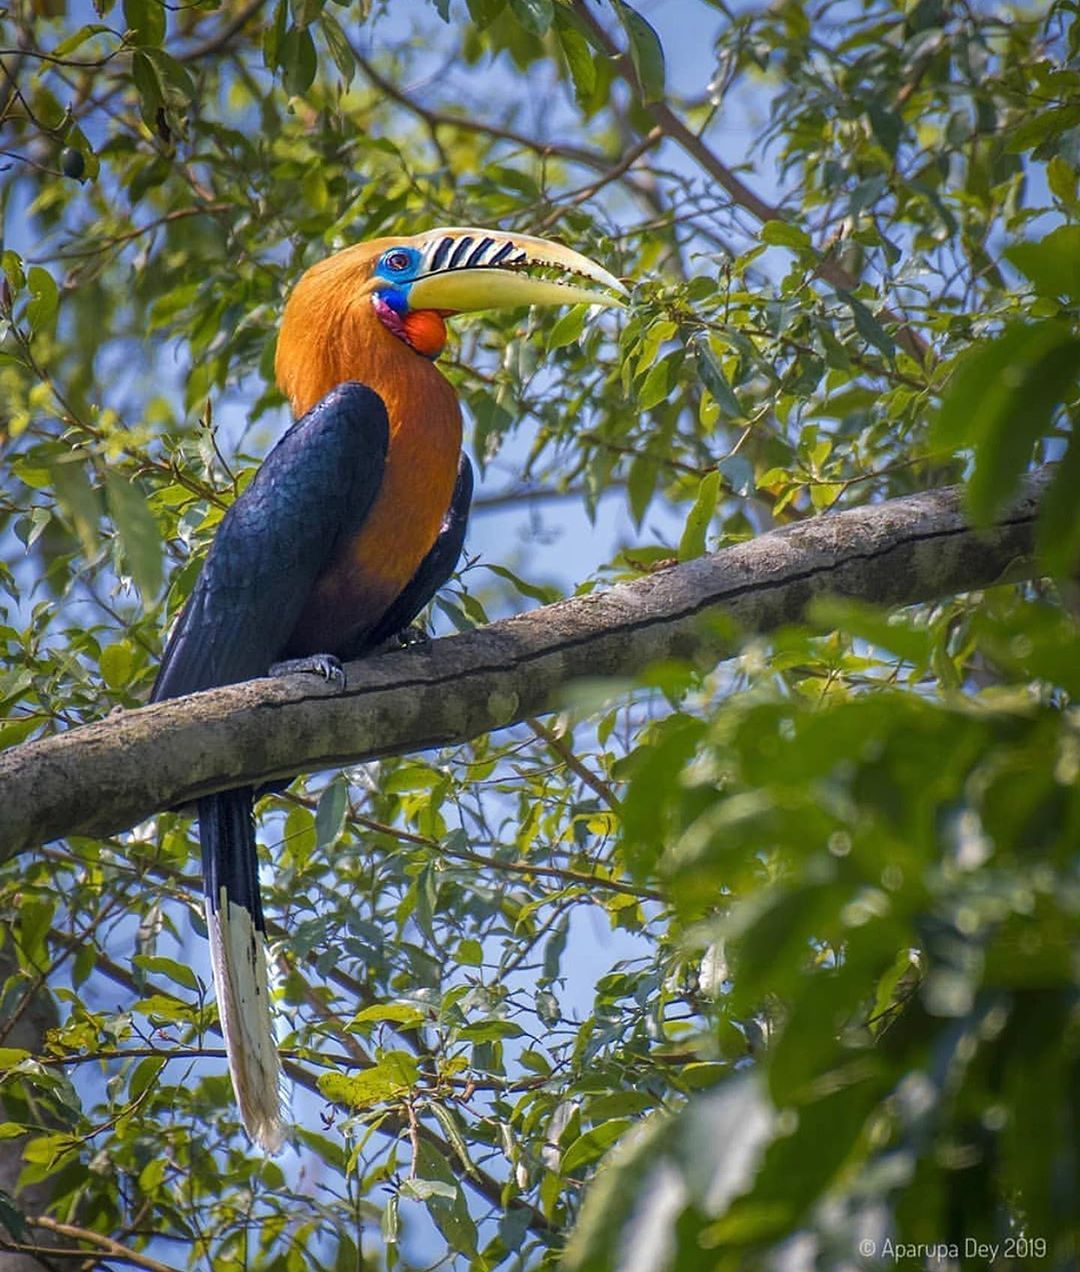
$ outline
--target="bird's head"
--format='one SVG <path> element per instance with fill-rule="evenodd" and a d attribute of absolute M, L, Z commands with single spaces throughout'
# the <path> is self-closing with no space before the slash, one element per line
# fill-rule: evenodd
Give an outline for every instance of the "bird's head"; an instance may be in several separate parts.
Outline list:
<path fill-rule="evenodd" d="M 580 303 L 619 304 L 626 290 L 611 273 L 574 250 L 540 238 L 497 231 L 457 227 L 438 229 L 402 240 L 386 240 L 376 245 L 372 273 L 363 290 L 370 293 L 377 317 L 396 335 L 424 356 L 436 357 L 446 342 L 444 318 L 457 313 L 532 305 L 554 305 Z"/>
<path fill-rule="evenodd" d="M 609 271 L 572 249 L 541 238 L 495 230 L 455 227 L 435 229 L 416 235 L 378 239 L 342 250 L 308 270 L 291 295 L 283 317 L 276 367 L 278 381 L 298 413 L 312 404 L 298 385 L 310 383 L 308 345 L 317 335 L 324 353 L 337 349 L 344 378 L 363 378 L 361 342 L 370 338 L 372 318 L 418 356 L 435 359 L 446 344 L 446 318 L 459 313 L 534 305 L 592 304 L 621 305 L 627 290 Z"/>

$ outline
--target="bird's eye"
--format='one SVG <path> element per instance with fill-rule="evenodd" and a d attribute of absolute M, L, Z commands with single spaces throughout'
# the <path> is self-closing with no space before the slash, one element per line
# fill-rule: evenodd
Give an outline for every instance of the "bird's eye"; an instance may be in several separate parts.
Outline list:
<path fill-rule="evenodd" d="M 390 252 L 385 259 L 385 264 L 390 270 L 398 272 L 408 269 L 411 264 L 411 259 L 409 254 L 402 250 Z"/>

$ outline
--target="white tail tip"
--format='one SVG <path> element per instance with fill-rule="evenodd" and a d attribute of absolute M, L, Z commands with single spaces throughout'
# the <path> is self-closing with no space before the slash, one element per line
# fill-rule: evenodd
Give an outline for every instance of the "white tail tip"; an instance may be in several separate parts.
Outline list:
<path fill-rule="evenodd" d="M 282 1072 L 273 1029 L 264 941 L 248 910 L 229 901 L 222 887 L 217 913 L 207 904 L 207 920 L 215 988 L 231 1078 L 242 1122 L 250 1139 L 269 1154 L 279 1151 L 285 1139 L 285 1126 L 282 1097 Z"/>

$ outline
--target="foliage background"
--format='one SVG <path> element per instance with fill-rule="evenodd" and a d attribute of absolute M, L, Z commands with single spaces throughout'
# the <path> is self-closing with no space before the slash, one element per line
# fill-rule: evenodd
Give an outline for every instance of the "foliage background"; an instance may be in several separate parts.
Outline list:
<path fill-rule="evenodd" d="M 296 1128 L 290 1150 L 273 1162 L 250 1153 L 238 1132 L 213 1024 L 190 821 L 170 812 L 113 840 L 56 842 L 3 867 L 3 1146 L 21 1163 L 20 1196 L 0 1198 L 7 1243 L 113 1240 L 146 1266 L 284 1269 L 429 1266 L 712 1267 L 890 1262 L 886 1241 L 957 1245 L 956 1263 L 985 1265 L 966 1242 L 1013 1242 L 1012 1255 L 1056 1267 L 1075 1259 L 1080 1195 L 1078 670 L 1071 576 L 1080 544 L 1074 435 L 1078 338 L 1077 6 L 946 3 L 778 4 L 521 0 L 191 2 L 18 0 L 3 15 L 2 551 L 3 746 L 141 703 L 151 683 L 162 630 L 184 599 L 216 524 L 285 420 L 271 376 L 276 314 L 301 268 L 348 241 L 442 224 L 490 224 L 561 236 L 638 284 L 627 315 L 593 323 L 584 312 L 470 318 L 445 362 L 468 410 L 471 450 L 485 473 L 465 570 L 435 607 L 440 631 L 597 586 L 831 509 L 965 478 L 974 516 L 987 519 L 1032 462 L 1062 460 L 1041 531 L 1046 577 L 888 615 L 836 604 L 769 642 L 748 633 L 720 669 L 665 664 L 633 684 L 570 686 L 564 714 L 448 751 L 303 780 L 259 809 Z M 52 1010 L 56 1027 L 19 1042 L 19 1025 Z"/>

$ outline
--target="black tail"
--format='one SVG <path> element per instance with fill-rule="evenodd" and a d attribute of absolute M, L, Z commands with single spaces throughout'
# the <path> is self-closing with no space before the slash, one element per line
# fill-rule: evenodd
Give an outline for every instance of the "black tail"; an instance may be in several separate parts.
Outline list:
<path fill-rule="evenodd" d="M 275 1151 L 282 1143 L 284 1131 L 281 1103 L 281 1069 L 272 1026 L 265 949 L 265 927 L 259 891 L 251 788 L 240 788 L 199 799 L 198 809 L 211 957 L 220 1018 L 233 1085 L 243 1124 L 252 1140 L 268 1151 Z"/>

